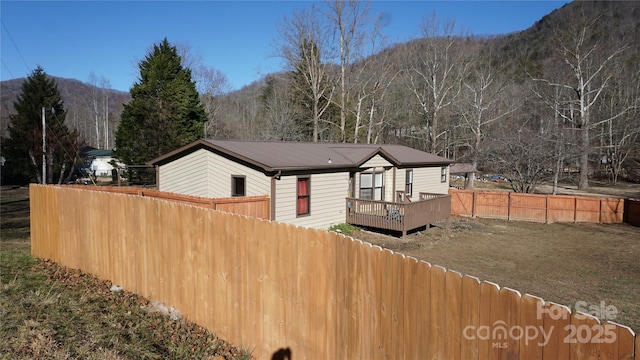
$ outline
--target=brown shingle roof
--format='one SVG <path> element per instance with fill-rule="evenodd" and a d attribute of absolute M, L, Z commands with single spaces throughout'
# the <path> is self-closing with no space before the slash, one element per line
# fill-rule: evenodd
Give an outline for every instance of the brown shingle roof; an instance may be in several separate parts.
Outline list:
<path fill-rule="evenodd" d="M 469 163 L 455 163 L 451 165 L 450 169 L 450 173 L 453 174 L 476 173 L 478 172 L 478 171 L 473 164 Z"/>
<path fill-rule="evenodd" d="M 333 143 L 281 142 L 236 141 L 219 140 L 199 140 L 195 142 L 155 159 L 151 160 L 148 164 L 155 165 L 165 164 L 200 148 L 205 148 L 254 165 L 266 171 L 280 171 L 314 169 L 353 168 L 360 166 L 378 153 L 393 164 L 400 167 L 417 167 L 449 165 L 452 161 L 438 156 L 404 146 L 392 145 Z"/>

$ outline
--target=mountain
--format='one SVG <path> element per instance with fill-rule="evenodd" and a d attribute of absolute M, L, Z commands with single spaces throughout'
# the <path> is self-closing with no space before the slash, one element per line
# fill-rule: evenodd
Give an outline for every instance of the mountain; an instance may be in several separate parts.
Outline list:
<path fill-rule="evenodd" d="M 607 52 L 626 46 L 623 56 L 632 69 L 640 57 L 640 1 L 586 1 L 578 0 L 567 4 L 543 17 L 528 29 L 504 35 L 492 36 L 471 36 L 456 44 L 474 60 L 486 60 L 501 70 L 499 76 L 510 83 L 509 97 L 522 99 L 529 98 L 532 103 L 536 100 L 525 83 L 530 80 L 524 70 L 536 74 L 548 73 L 560 65 L 555 58 L 558 52 L 558 33 L 584 19 L 597 19 L 594 25 L 599 42 L 598 51 Z M 280 119 L 293 117 L 290 108 L 277 108 L 273 106 L 292 106 L 288 104 L 265 104 L 267 91 L 283 91 L 273 101 L 285 99 L 287 86 L 268 89 L 271 79 L 271 86 L 287 82 L 287 75 L 273 73 L 239 90 L 213 98 L 204 99 L 210 115 L 208 135 L 220 138 L 266 140 L 268 135 L 288 130 L 288 124 Z M 99 118 L 98 131 L 96 135 L 96 120 L 92 108 L 94 93 L 91 85 L 72 79 L 56 78 L 69 113 L 67 117 L 68 125 L 76 127 L 87 141 L 88 145 L 99 148 L 112 146 L 113 133 L 117 127 L 123 103 L 129 102 L 129 94 L 106 89 L 97 89 L 101 99 L 108 95 L 109 118 L 106 125 Z M 376 138 L 381 142 L 397 142 L 416 147 L 423 146 L 425 139 L 410 133 L 422 125 L 425 115 L 417 104 L 415 94 L 408 88 L 406 79 L 399 75 L 394 78 L 385 98 L 378 101 L 375 106 L 377 116 L 386 115 L 385 122 Z M 418 62 L 428 52 L 428 48 L 420 45 L 429 39 L 416 39 L 410 42 L 393 45 L 355 65 L 352 69 L 354 74 L 365 68 L 373 73 L 383 71 L 385 62 L 393 64 L 393 71 L 399 74 L 402 68 Z M 2 123 L 0 130 L 4 130 L 12 107 L 12 101 L 19 92 L 22 79 L 0 82 L 0 116 Z M 468 133 L 452 132 L 439 149 L 443 155 L 458 159 L 468 154 L 467 140 Z M 461 117 L 460 100 L 443 115 L 442 127 L 436 134 L 454 126 L 453 121 Z M 528 105 L 538 108 L 525 108 L 510 118 L 520 118 L 535 113 L 542 117 L 548 116 L 539 104 Z M 325 134 L 331 133 L 333 125 L 328 125 Z M 106 131 L 110 142 L 102 140 Z"/>
<path fill-rule="evenodd" d="M 597 19 L 593 24 L 593 33 L 598 33 L 600 46 L 598 50 L 610 52 L 615 49 L 627 44 L 629 52 L 637 54 L 640 46 L 640 2 L 634 1 L 595 1 L 579 0 L 567 4 L 545 16 L 528 29 L 496 38 L 484 52 L 494 51 L 499 54 L 495 61 L 508 63 L 514 68 L 519 67 L 518 61 L 524 61 L 542 66 L 553 66 L 547 61 L 557 49 L 558 34 L 586 19 Z"/>
<path fill-rule="evenodd" d="M 100 148 L 113 148 L 113 135 L 119 123 L 123 105 L 130 100 L 130 93 L 93 86 L 78 80 L 51 76 L 56 81 L 67 112 L 66 122 L 69 127 L 78 129 L 82 137 L 89 146 Z M 22 84 L 27 78 L 18 78 L 0 82 L 0 133 L 5 137 L 10 114 L 14 113 L 13 103 L 21 92 Z M 96 108 L 98 113 L 98 139 L 96 135 Z M 109 114 L 105 125 L 105 114 Z M 109 136 L 105 137 L 105 128 Z M 108 104 L 105 110 L 104 103 Z"/>

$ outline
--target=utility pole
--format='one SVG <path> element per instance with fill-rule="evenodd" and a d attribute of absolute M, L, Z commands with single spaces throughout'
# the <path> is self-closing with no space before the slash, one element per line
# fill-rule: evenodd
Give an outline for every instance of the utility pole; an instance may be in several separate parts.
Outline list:
<path fill-rule="evenodd" d="M 46 184 L 46 155 L 45 157 L 46 151 L 46 129 L 45 112 L 45 108 L 43 105 L 42 110 L 42 178 L 41 180 L 42 184 Z"/>

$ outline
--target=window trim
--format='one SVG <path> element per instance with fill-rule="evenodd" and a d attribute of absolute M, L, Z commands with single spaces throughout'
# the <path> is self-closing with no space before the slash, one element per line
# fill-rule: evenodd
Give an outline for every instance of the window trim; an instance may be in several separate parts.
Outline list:
<path fill-rule="evenodd" d="M 246 179 L 246 175 L 231 175 L 231 196 L 234 197 L 241 197 L 246 196 L 246 190 L 247 190 L 246 186 L 247 184 Z M 242 179 L 244 184 L 244 190 L 242 194 L 238 194 L 236 185 L 236 179 Z"/>
<path fill-rule="evenodd" d="M 358 190 L 358 197 L 359 199 L 379 201 L 384 201 L 385 197 L 385 171 L 367 171 L 365 172 L 361 172 L 359 177 Z M 371 187 L 367 187 L 363 189 L 371 189 L 371 199 L 366 199 L 362 197 L 362 189 L 363 191 L 362 182 L 362 175 L 372 175 L 371 183 Z M 380 174 L 382 182 L 381 186 L 377 187 L 375 183 L 376 174 Z M 379 188 L 380 190 L 381 199 L 375 199 L 375 189 Z"/>
<path fill-rule="evenodd" d="M 310 174 L 305 176 L 297 176 L 296 181 L 296 217 L 302 217 L 311 215 L 311 178 Z M 307 181 L 307 194 L 300 195 L 299 190 L 299 183 L 302 179 Z M 304 198 L 306 198 L 307 206 L 307 212 L 303 213 L 300 212 L 299 201 Z"/>
<path fill-rule="evenodd" d="M 447 181 L 448 173 L 448 166 L 442 166 L 441 169 L 441 183 L 445 183 Z"/>
<path fill-rule="evenodd" d="M 405 172 L 405 196 L 410 197 L 412 197 L 414 177 L 413 179 L 414 174 L 413 169 L 406 169 Z"/>

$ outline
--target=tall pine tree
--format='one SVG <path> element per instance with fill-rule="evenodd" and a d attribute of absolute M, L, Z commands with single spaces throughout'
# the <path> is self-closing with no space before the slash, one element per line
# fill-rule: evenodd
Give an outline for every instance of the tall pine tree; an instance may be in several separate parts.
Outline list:
<path fill-rule="evenodd" d="M 191 70 L 182 66 L 176 47 L 171 45 L 166 38 L 159 44 L 155 44 L 153 49 L 139 65 L 140 73 L 139 81 L 135 83 L 130 91 L 132 99 L 124 108 L 116 135 L 116 147 L 114 156 L 127 165 L 141 165 L 152 159 L 196 140 L 202 136 L 207 118 L 195 85 L 191 78 Z"/>
<path fill-rule="evenodd" d="M 8 126 L 8 137 L 2 139 L 2 155 L 6 160 L 2 175 L 4 183 L 23 184 L 35 181 L 42 183 L 42 125 L 43 107 L 46 123 L 45 150 L 46 174 L 46 183 L 60 183 L 69 181 L 79 156 L 78 131 L 70 131 L 64 123 L 66 116 L 66 112 L 55 80 L 48 77 L 41 67 L 37 67 L 23 83 L 21 91 L 13 105 L 15 113 L 10 116 L 10 122 Z"/>

